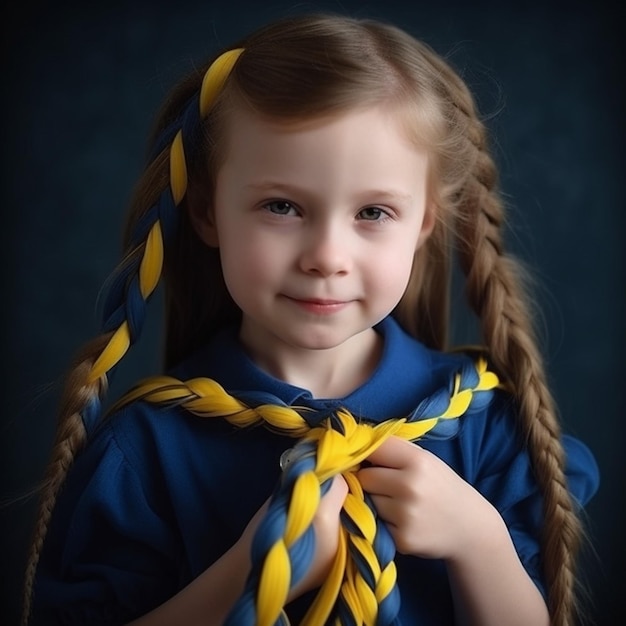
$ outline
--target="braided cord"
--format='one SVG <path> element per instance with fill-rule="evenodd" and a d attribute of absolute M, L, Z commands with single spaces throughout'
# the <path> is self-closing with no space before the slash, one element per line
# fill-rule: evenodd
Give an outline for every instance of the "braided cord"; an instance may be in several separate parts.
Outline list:
<path fill-rule="evenodd" d="M 154 291 L 160 279 L 163 263 L 164 240 L 168 239 L 177 224 L 177 208 L 183 199 L 187 189 L 187 168 L 184 145 L 191 144 L 193 134 L 201 119 L 207 115 L 215 99 L 243 50 L 233 49 L 224 53 L 213 62 L 204 76 L 200 93 L 193 99 L 177 122 L 174 136 L 169 145 L 169 185 L 161 194 L 155 204 L 137 224 L 131 237 L 130 249 L 137 250 L 143 248 L 142 256 L 134 258 L 111 278 L 103 315 L 103 331 L 112 333 L 108 342 L 93 364 L 88 376 L 88 383 L 93 383 L 112 370 L 139 336 L 145 315 L 146 302 Z M 166 129 L 166 134 L 171 137 L 172 129 Z"/>
<path fill-rule="evenodd" d="M 253 539 L 251 556 L 252 566 L 244 590 L 225 622 L 228 626 L 289 624 L 284 609 L 290 589 L 306 572 L 315 552 L 315 539 L 312 523 L 321 498 L 328 489 L 334 476 L 341 474 L 349 487 L 342 509 L 338 551 L 330 573 L 324 581 L 301 624 L 311 626 L 328 624 L 379 626 L 398 624 L 400 597 L 396 584 L 395 547 L 389 531 L 379 518 L 371 500 L 363 491 L 356 475 L 361 463 L 392 435 L 414 442 L 422 437 L 451 438 L 458 432 L 460 416 L 484 409 L 488 405 L 499 382 L 482 356 L 474 362 L 469 361 L 454 373 L 449 384 L 427 398 L 407 417 L 375 423 L 360 421 L 345 409 L 340 409 L 312 428 L 301 414 L 308 410 L 274 402 L 257 404 L 230 396 L 215 380 L 199 377 L 185 382 L 169 376 L 153 377 L 141 383 L 121 399 L 116 408 L 138 400 L 181 407 L 202 418 L 223 418 L 233 425 L 243 428 L 262 423 L 272 430 L 300 439 L 288 453 L 283 472 Z"/>

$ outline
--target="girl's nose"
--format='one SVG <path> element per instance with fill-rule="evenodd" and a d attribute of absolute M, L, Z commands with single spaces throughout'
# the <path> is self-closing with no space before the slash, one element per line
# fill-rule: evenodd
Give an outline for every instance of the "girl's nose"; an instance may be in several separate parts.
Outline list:
<path fill-rule="evenodd" d="M 305 239 L 299 260 L 300 269 L 307 273 L 319 274 L 321 276 L 330 276 L 336 274 L 347 274 L 352 268 L 352 256 L 349 250 L 349 238 L 347 233 L 342 233 L 341 229 L 328 225 L 320 225 L 315 228 L 311 227 Z"/>

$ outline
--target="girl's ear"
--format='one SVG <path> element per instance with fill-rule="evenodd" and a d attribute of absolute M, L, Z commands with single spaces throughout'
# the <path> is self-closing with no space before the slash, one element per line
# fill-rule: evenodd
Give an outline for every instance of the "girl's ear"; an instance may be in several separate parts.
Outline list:
<path fill-rule="evenodd" d="M 429 203 L 426 208 L 420 232 L 417 241 L 416 250 L 420 248 L 426 241 L 433 231 L 436 223 L 436 211 L 433 203 Z"/>
<path fill-rule="evenodd" d="M 217 229 L 215 223 L 213 207 L 207 202 L 197 202 L 191 201 L 189 204 L 189 214 L 192 225 L 199 238 L 209 247 L 219 247 L 219 243 Z"/>

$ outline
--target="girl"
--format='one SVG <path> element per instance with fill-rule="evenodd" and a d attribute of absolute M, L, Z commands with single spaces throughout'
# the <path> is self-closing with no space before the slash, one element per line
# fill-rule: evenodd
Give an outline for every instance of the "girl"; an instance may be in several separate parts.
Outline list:
<path fill-rule="evenodd" d="M 26 575 L 24 620 L 37 624 L 271 624 L 288 616 L 293 623 L 516 624 L 573 624 L 576 618 L 575 563 L 581 532 L 577 513 L 598 488 L 597 466 L 584 444 L 560 434 L 517 265 L 502 249 L 503 211 L 485 133 L 465 84 L 431 49 L 391 25 L 336 16 L 312 16 L 285 20 L 266 27 L 224 53 L 176 87 L 157 121 L 150 162 L 137 188 L 127 224 L 126 255 L 109 283 L 102 334 L 84 348 L 68 377 L 57 438 L 45 484 Z M 163 273 L 166 287 L 166 376 L 147 381 L 124 397 L 109 417 L 99 419 L 110 374 L 140 332 L 146 303 Z M 490 365 L 481 356 L 446 353 L 449 277 L 454 257 L 464 273 L 468 298 L 481 323 Z"/>

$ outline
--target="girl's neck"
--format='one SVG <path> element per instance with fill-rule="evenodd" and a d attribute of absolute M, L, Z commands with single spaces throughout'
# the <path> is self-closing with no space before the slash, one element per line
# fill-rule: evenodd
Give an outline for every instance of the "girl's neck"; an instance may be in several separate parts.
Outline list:
<path fill-rule="evenodd" d="M 371 377 L 381 358 L 383 343 L 382 337 L 374 329 L 368 329 L 345 341 L 341 345 L 328 349 L 308 350 L 278 342 L 272 344 L 271 351 L 258 345 L 242 332 L 240 339 L 257 366 L 272 376 L 292 385 L 309 390 L 315 398 L 342 398 L 362 385 Z"/>

